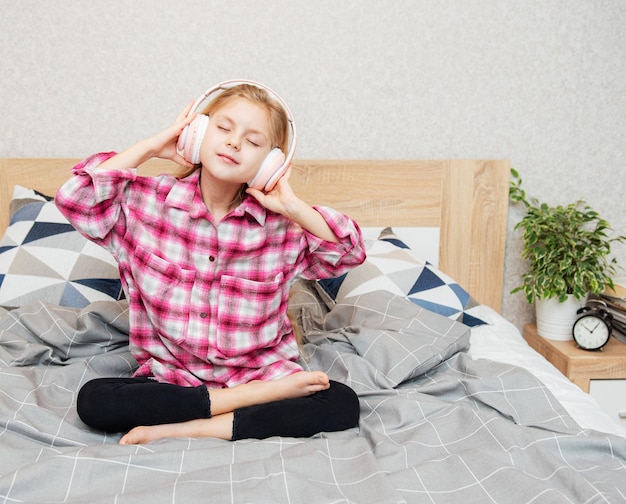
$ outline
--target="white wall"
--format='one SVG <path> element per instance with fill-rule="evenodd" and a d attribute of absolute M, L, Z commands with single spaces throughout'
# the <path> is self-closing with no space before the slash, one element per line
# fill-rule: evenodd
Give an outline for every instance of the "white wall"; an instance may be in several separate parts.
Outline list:
<path fill-rule="evenodd" d="M 626 234 L 626 205 L 623 169 L 626 151 L 626 11 L 622 0 L 521 0 L 516 2 L 488 0 L 301 1 L 103 0 L 0 0 L 0 77 L 0 157 L 80 157 L 97 150 L 119 149 L 166 126 L 189 101 L 218 81 L 236 77 L 258 80 L 279 91 L 291 106 L 299 128 L 298 158 L 508 158 L 522 174 L 527 191 L 541 199 L 557 204 L 584 197 L 621 232 Z M 511 228 L 520 216 L 519 210 L 511 209 L 503 313 L 519 326 L 533 316 L 522 295 L 508 296 L 523 268 L 519 260 L 520 238 Z M 617 256 L 626 265 L 626 247 L 617 247 Z"/>

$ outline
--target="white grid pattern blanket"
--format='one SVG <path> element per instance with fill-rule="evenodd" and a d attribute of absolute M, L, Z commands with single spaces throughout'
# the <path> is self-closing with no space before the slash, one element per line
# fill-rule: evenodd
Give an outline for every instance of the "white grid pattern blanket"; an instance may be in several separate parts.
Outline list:
<path fill-rule="evenodd" d="M 127 348 L 127 318 L 124 303 L 100 302 L 82 311 L 41 304 L 11 312 L 0 319 L 0 502 L 124 503 L 129 502 L 171 503 L 218 502 L 320 503 L 483 502 L 623 502 L 626 496 L 626 439 L 580 429 L 538 379 L 521 369 L 484 360 L 471 360 L 463 350 L 468 346 L 468 328 L 381 291 L 352 299 L 326 313 L 303 293 L 293 306 L 309 342 L 303 349 L 304 363 L 352 386 L 360 395 L 361 419 L 358 428 L 306 439 L 278 438 L 229 442 L 212 439 L 168 439 L 142 446 L 118 446 L 119 435 L 103 435 L 84 426 L 75 412 L 75 395 L 84 382 L 95 377 L 128 375 L 136 365 Z"/>

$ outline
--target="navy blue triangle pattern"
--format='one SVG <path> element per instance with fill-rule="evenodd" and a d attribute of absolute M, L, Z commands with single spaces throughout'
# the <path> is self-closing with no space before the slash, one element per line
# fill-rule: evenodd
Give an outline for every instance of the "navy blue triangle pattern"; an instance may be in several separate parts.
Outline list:
<path fill-rule="evenodd" d="M 42 222 L 34 222 L 29 232 L 24 239 L 23 244 L 30 243 L 42 239 L 58 235 L 65 233 L 76 232 L 74 228 L 70 224 Z"/>
<path fill-rule="evenodd" d="M 89 278 L 85 279 L 72 280 L 72 283 L 82 285 L 89 288 L 103 293 L 115 299 L 121 299 L 123 291 L 121 288 L 121 283 L 118 279 L 98 278 Z"/>
<path fill-rule="evenodd" d="M 394 237 L 388 237 L 384 238 L 381 238 L 381 240 L 392 244 L 399 248 L 409 249 L 408 245 L 406 244 L 402 241 Z"/>
<path fill-rule="evenodd" d="M 470 327 L 472 327 L 486 324 L 484 321 L 465 312 L 464 312 L 460 321 L 464 324 Z"/>
<path fill-rule="evenodd" d="M 347 273 L 335 278 L 326 279 L 322 279 L 318 281 L 318 285 L 333 299 L 337 298 L 340 288 L 343 282 L 346 277 Z"/>
<path fill-rule="evenodd" d="M 429 268 L 425 266 L 424 268 L 411 289 L 409 290 L 408 294 L 414 294 L 442 286 L 447 284 L 442 279 Z"/>

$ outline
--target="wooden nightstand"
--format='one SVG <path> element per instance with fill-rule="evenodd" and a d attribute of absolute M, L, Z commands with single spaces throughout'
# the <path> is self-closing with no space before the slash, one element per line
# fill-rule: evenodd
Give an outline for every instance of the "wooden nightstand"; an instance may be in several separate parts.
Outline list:
<path fill-rule="evenodd" d="M 538 335 L 536 324 L 525 324 L 523 331 L 523 336 L 530 346 L 540 353 L 568 378 L 583 390 L 593 396 L 607 413 L 620 424 L 626 423 L 626 346 L 613 336 L 601 351 L 588 351 L 578 348 L 574 341 L 559 341 L 547 339 Z"/>

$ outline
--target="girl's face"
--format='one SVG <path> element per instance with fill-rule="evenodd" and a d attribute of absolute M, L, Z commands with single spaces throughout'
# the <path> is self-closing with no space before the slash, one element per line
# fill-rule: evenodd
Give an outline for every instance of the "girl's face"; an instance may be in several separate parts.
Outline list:
<path fill-rule="evenodd" d="M 241 184 L 249 181 L 255 176 L 262 162 L 272 148 L 269 130 L 268 112 L 262 107 L 240 98 L 226 104 L 212 114 L 200 150 L 200 160 L 203 166 L 212 176 L 220 181 Z"/>

